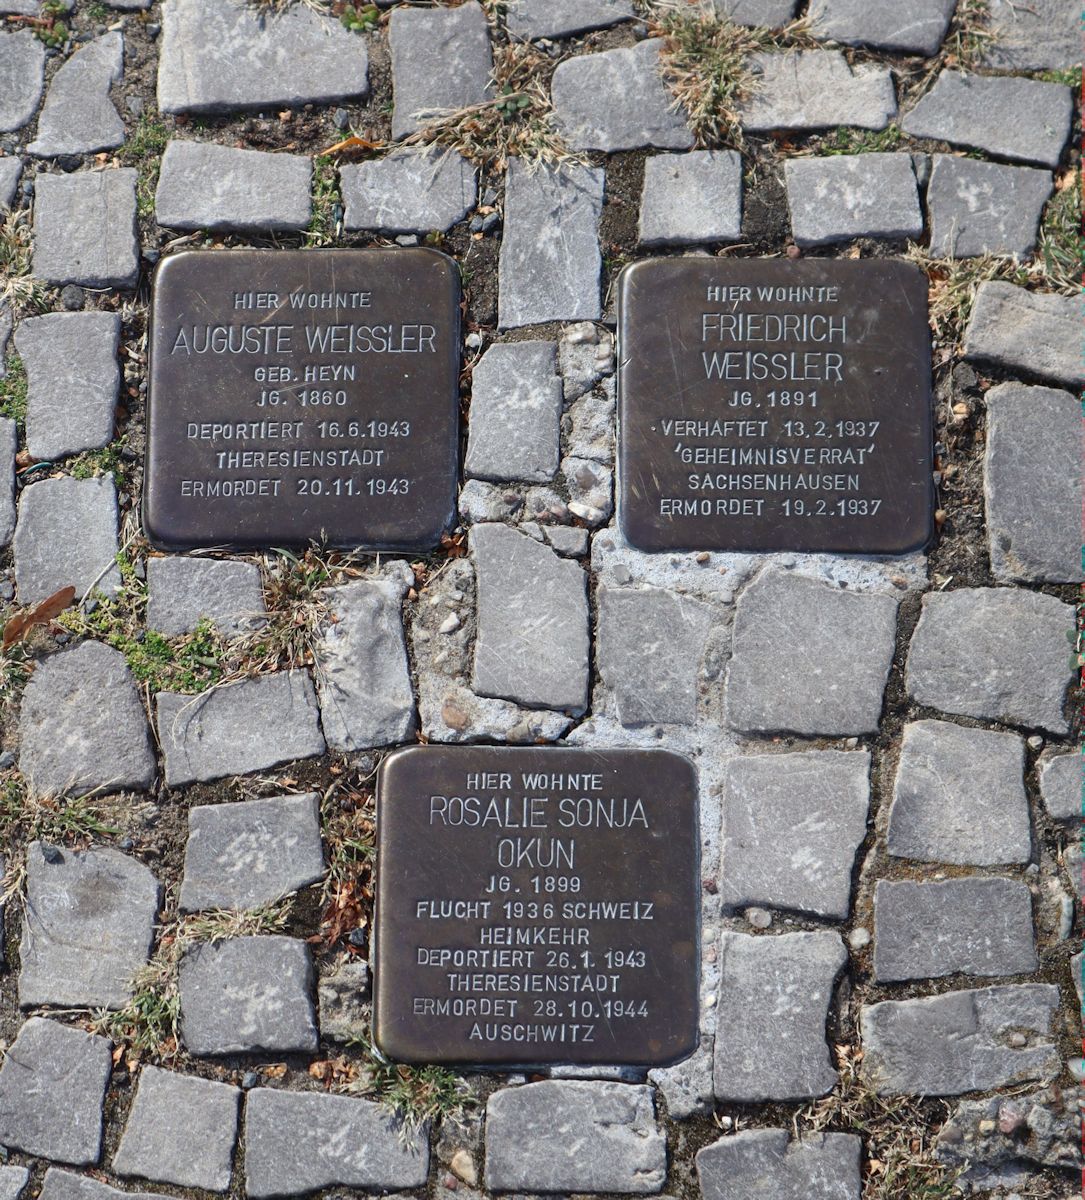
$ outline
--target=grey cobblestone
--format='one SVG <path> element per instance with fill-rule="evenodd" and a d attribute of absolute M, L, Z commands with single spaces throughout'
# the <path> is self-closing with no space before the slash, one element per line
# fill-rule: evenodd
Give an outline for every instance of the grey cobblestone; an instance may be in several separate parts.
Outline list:
<path fill-rule="evenodd" d="M 860 734 L 877 730 L 895 638 L 897 600 L 892 596 L 844 591 L 808 577 L 773 567 L 767 569 L 741 594 L 736 607 L 733 648 L 725 690 L 725 714 L 728 727 L 750 733 L 792 732 L 803 736 Z M 795 613 L 817 611 L 819 619 L 796 628 Z M 801 673 L 793 669 L 797 657 L 806 665 Z"/>
<path fill-rule="evenodd" d="M 44 282 L 56 285 L 73 283 L 95 288 L 133 289 L 137 281 L 139 265 L 135 228 L 137 171 L 127 167 L 65 175 L 39 175 L 35 181 L 33 275 Z"/>
<path fill-rule="evenodd" d="M 1076 397 L 1065 391 L 1006 383 L 987 392 L 987 437 L 984 456 L 984 477 L 988 542 L 993 573 L 999 581 L 1071 583 L 1083 581 L 1081 520 L 1082 498 L 1082 459 L 1078 444 L 1081 432 L 1081 405 Z"/>
<path fill-rule="evenodd" d="M 488 24 L 481 6 L 474 0 L 468 1 L 455 9 L 412 9 L 397 7 L 393 12 L 388 28 L 392 62 L 394 105 L 391 135 L 398 140 L 427 124 L 421 113 L 456 110 L 481 102 L 489 96 L 492 61 Z"/>
<path fill-rule="evenodd" d="M 308 947 L 301 940 L 278 936 L 254 936 L 202 944 L 184 953 L 177 976 L 180 996 L 180 1036 L 189 1053 L 201 1057 L 261 1052 L 311 1054 L 317 1050 L 318 1036 L 312 1002 L 313 970 Z"/>
<path fill-rule="evenodd" d="M 16 156 L 5 156 L 0 158 L 0 210 L 14 205 L 18 183 L 22 170 L 22 160 Z"/>
<path fill-rule="evenodd" d="M 505 230 L 499 262 L 499 324 L 503 329 L 557 320 L 595 320 L 601 315 L 600 282 L 602 265 L 598 231 L 603 202 L 604 170 L 576 165 L 557 168 L 543 166 L 532 172 L 513 157 L 508 166 L 505 205 Z"/>
<path fill-rule="evenodd" d="M 1016 880 L 974 877 L 935 882 L 879 881 L 875 890 L 874 976 L 878 982 L 895 982 L 914 979 L 935 978 L 960 973 L 976 976 L 1002 976 L 1027 974 L 1038 969 L 1032 913 L 1032 900 L 1028 885 Z"/>
<path fill-rule="evenodd" d="M 1085 821 L 1085 799 L 1083 795 L 1083 756 L 1080 751 L 1064 754 L 1046 754 L 1040 759 L 1039 770 L 1040 792 L 1044 807 L 1051 818 L 1059 822 Z"/>
<path fill-rule="evenodd" d="M 472 371 L 472 392 L 468 442 L 464 469 L 468 475 L 491 480 L 507 479 L 546 483 L 555 476 L 559 461 L 562 402 L 562 381 L 557 372 L 557 354 L 554 342 L 531 341 L 491 345 Z"/>
<path fill-rule="evenodd" d="M 147 626 L 169 636 L 178 636 L 194 631 L 201 620 L 208 620 L 223 635 L 229 637 L 257 627 L 264 622 L 265 606 L 262 592 L 259 568 L 254 563 L 174 556 L 149 558 L 146 568 L 148 593 Z"/>
<path fill-rule="evenodd" d="M 198 806 L 189 811 L 189 831 L 178 907 L 183 913 L 211 909 L 245 910 L 258 908 L 319 880 L 325 872 L 317 792 L 248 800 L 238 803 Z"/>
<path fill-rule="evenodd" d="M 799 0 L 708 0 L 717 14 L 727 18 L 737 24 L 774 28 L 782 27 L 794 18 Z"/>
<path fill-rule="evenodd" d="M 951 1095 L 988 1090 L 1042 1078 L 1060 1069 L 1059 1051 L 1048 1041 L 1059 1000 L 1057 987 L 1037 984 L 1000 986 L 953 992 L 926 998 L 883 1002 L 861 1008 L 860 1023 L 864 1051 L 863 1074 L 880 1094 Z M 1029 1040 L 1024 1047 L 1013 1048 L 1006 1042 L 1011 1030 L 1024 1034 Z"/>
<path fill-rule="evenodd" d="M 766 133 L 778 130 L 802 131 L 847 126 L 877 130 L 884 129 L 897 114 L 897 106 L 891 72 L 888 68 L 867 64 L 849 65 L 842 52 L 829 49 L 756 54 L 752 57 L 751 66 L 759 85 L 739 110 L 743 128 L 750 133 Z"/>
<path fill-rule="evenodd" d="M 162 692 L 156 696 L 158 734 L 165 761 L 165 779 L 169 787 L 265 769 L 288 761 L 322 755 L 326 748 L 320 728 L 316 698 L 310 678 L 304 670 L 252 678 L 221 688 L 204 697 Z"/>
<path fill-rule="evenodd" d="M 1085 369 L 1075 341 L 1085 313 L 1085 304 L 1080 295 L 1069 296 L 1031 292 L 1006 282 L 991 281 L 979 284 L 964 343 L 964 357 L 974 361 L 989 362 L 1007 369 L 1076 389 L 1085 384 Z"/>
<path fill-rule="evenodd" d="M 14 533 L 16 524 L 15 473 L 15 458 L 18 447 L 18 433 L 15 421 L 8 418 L 0 418 L 0 547 L 8 545 Z"/>
<path fill-rule="evenodd" d="M 651 1088 L 620 1083 L 550 1080 L 498 1091 L 487 1102 L 485 1187 L 496 1191 L 654 1193 L 662 1189 L 666 1174 L 666 1141 L 656 1123 Z"/>
<path fill-rule="evenodd" d="M 558 343 L 558 362 L 563 381 L 564 401 L 568 404 L 589 392 L 614 371 L 614 335 L 587 320 L 564 327 Z"/>
<path fill-rule="evenodd" d="M 402 604 L 409 585 L 404 578 L 359 579 L 324 592 L 329 618 L 323 628 L 315 649 L 318 698 L 325 737 L 330 747 L 348 752 L 408 741 L 416 726 L 415 706 L 403 630 Z"/>
<path fill-rule="evenodd" d="M 695 1161 L 703 1200 L 751 1200 L 762 1195 L 777 1200 L 860 1200 L 862 1139 L 848 1134 L 805 1134 L 801 1140 L 792 1140 L 786 1129 L 755 1129 L 724 1138 L 700 1150 Z"/>
<path fill-rule="evenodd" d="M 288 232 L 306 228 L 311 215 L 310 187 L 312 163 L 306 155 L 273 153 L 174 139 L 166 146 L 155 196 L 155 217 L 160 226 L 181 230 L 196 230 L 256 232 Z"/>
<path fill-rule="evenodd" d="M 248 1094 L 246 1120 L 245 1193 L 254 1200 L 293 1196 L 335 1186 L 381 1190 L 421 1187 L 426 1182 L 429 1167 L 428 1130 L 405 1131 L 383 1105 L 349 1097 L 258 1088 Z"/>
<path fill-rule="evenodd" d="M 742 224 L 742 158 L 736 151 L 692 151 L 685 154 L 656 155 L 647 159 L 640 207 L 639 238 L 643 246 L 669 246 L 740 240 Z"/>
<path fill-rule="evenodd" d="M 1031 851 L 1030 824 L 1024 781 L 1024 742 L 1016 734 L 968 728 L 944 721 L 923 720 L 905 725 L 888 824 L 887 849 L 892 856 L 963 865 L 997 865 L 1028 861 Z"/>
<path fill-rule="evenodd" d="M 847 961 L 847 953 L 838 933 L 823 932 L 758 937 L 726 932 L 720 936 L 720 988 L 717 1006 L 714 1060 L 714 1088 L 718 1101 L 748 1103 L 801 1100 L 827 1094 L 838 1077 L 831 1065 L 825 1030 L 835 980 Z"/>
<path fill-rule="evenodd" d="M 454 151 L 431 153 L 405 149 L 367 162 L 341 166 L 340 172 L 344 209 L 344 227 L 349 230 L 369 230 L 388 234 L 442 232 L 461 221 L 475 205 L 477 194 L 477 173 L 469 161 Z"/>
<path fill-rule="evenodd" d="M 630 0 L 511 0 L 506 15 L 507 29 L 513 36 L 527 40 L 541 38 L 561 38 L 595 29 L 607 28 L 633 18 L 635 14 Z"/>
<path fill-rule="evenodd" d="M 906 673 L 908 691 L 919 703 L 948 712 L 1064 733 L 1069 728 L 1063 709 L 1070 673 L 1065 634 L 1074 627 L 1073 608 L 1048 595 L 1008 589 L 963 588 L 924 596 L 922 613 L 909 650 Z"/>
<path fill-rule="evenodd" d="M 111 1044 L 107 1039 L 75 1030 L 52 1020 L 32 1017 L 24 1023 L 0 1066 L 0 1145 L 65 1164 L 86 1165 L 98 1162 L 102 1140 L 102 1108 L 111 1071 Z"/>
<path fill-rule="evenodd" d="M 866 45 L 897 52 L 932 56 L 937 52 L 946 34 L 957 0 L 859 0 L 813 0 L 809 13 L 813 33 L 845 44 Z"/>
<path fill-rule="evenodd" d="M 806 912 L 843 920 L 850 912 L 852 874 L 857 851 L 866 834 L 869 802 L 870 753 L 821 750 L 809 752 L 736 757 L 727 764 L 723 797 L 722 853 L 717 892 L 724 907 L 733 910 L 753 905 Z"/>
<path fill-rule="evenodd" d="M 813 247 L 862 237 L 903 239 L 922 236 L 923 219 L 911 157 L 908 153 L 868 153 L 817 158 L 796 158 L 785 160 L 784 170 L 794 241 L 800 247 Z"/>
<path fill-rule="evenodd" d="M 19 1002 L 22 1008 L 46 1006 L 120 1009 L 133 995 L 133 978 L 150 956 L 162 889 L 149 869 L 137 860 L 107 847 L 79 851 L 52 849 L 48 858 L 40 841 L 29 844 L 26 854 L 26 906 L 20 947 Z"/>
<path fill-rule="evenodd" d="M 119 1200 L 127 1195 L 134 1200 L 168 1200 L 168 1198 L 156 1193 L 129 1193 L 110 1186 L 91 1176 L 81 1175 L 55 1168 L 49 1168 L 46 1172 L 38 1200 Z"/>
<path fill-rule="evenodd" d="M 1030 256 L 1035 246 L 1042 212 L 1052 190 L 1052 177 L 1048 172 L 1026 167 L 1016 167 L 949 155 L 935 155 L 927 195 L 931 224 L 931 253 L 939 256 L 962 257 L 990 254 L 1011 254 L 1022 258 Z"/>
<path fill-rule="evenodd" d="M 112 438 L 120 377 L 117 354 L 121 330 L 121 318 L 115 313 L 94 312 L 90 313 L 54 313 L 21 321 L 13 340 L 28 376 L 26 431 L 27 449 L 35 460 L 54 460 L 79 451 L 104 447 Z"/>
<path fill-rule="evenodd" d="M 1003 158 L 1034 163 L 1053 168 L 1057 165 L 1070 132 L 1073 98 L 1068 86 L 1020 78 L 979 76 L 944 69 L 934 86 L 902 120 L 902 129 L 913 137 L 934 139 L 984 151 Z"/>
<path fill-rule="evenodd" d="M 43 88 L 45 48 L 28 30 L 7 33 L 0 31 L 0 132 L 18 130 L 30 120 L 37 108 Z"/>
<path fill-rule="evenodd" d="M 239 1121 L 240 1089 L 218 1082 L 188 1076 L 146 1065 L 140 1071 L 137 1090 L 118 1150 L 113 1157 L 112 1170 L 117 1175 L 224 1193 L 229 1188 Z"/>
<path fill-rule="evenodd" d="M 318 988 L 319 1025 L 322 1038 L 345 1043 L 366 1037 L 368 1033 L 370 1016 L 369 994 L 370 988 L 368 963 L 355 959 L 348 959 L 337 966 L 334 970 L 321 975 Z"/>
<path fill-rule="evenodd" d="M 46 796 L 149 787 L 156 775 L 156 761 L 151 745 L 147 719 L 134 680 L 121 653 L 96 641 L 86 641 L 75 647 L 62 650 L 40 661 L 23 694 L 20 716 L 19 766 L 33 795 Z"/>
<path fill-rule="evenodd" d="M 352 99 L 368 94 L 368 60 L 366 40 L 303 5 L 290 6 L 279 12 L 259 13 L 238 0 L 168 0 L 163 6 L 157 99 L 161 113 L 214 112 Z"/>
<path fill-rule="evenodd" d="M 29 1182 L 30 1174 L 29 1168 L 9 1165 L 0 1167 L 0 1200 L 17 1200 Z"/>
<path fill-rule="evenodd" d="M 42 157 L 85 154 L 121 146 L 125 139 L 124 124 L 110 99 L 110 88 L 123 74 L 124 40 L 121 32 L 110 32 L 78 49 L 66 60 L 53 77 L 38 122 L 36 139 L 27 147 L 29 153 Z"/>
<path fill-rule="evenodd" d="M 593 460 L 610 465 L 614 463 L 616 409 L 615 399 L 589 394 L 574 401 L 568 408 L 562 424 L 570 457 Z"/>
<path fill-rule="evenodd" d="M 676 108 L 661 75 L 659 61 L 662 39 L 646 39 L 631 46 L 563 60 L 553 75 L 551 91 L 557 125 L 569 146 L 577 150 L 597 150 L 609 153 L 646 147 L 683 150 L 693 146 L 693 136 L 680 109 Z M 600 97 L 621 94 L 622 104 L 600 103 Z"/>
<path fill-rule="evenodd" d="M 1057 70 L 1073 67 L 1082 63 L 1081 7 L 1077 0 L 1029 0 L 1027 5 L 1015 0 L 988 0 L 988 26 L 991 36 L 983 45 L 982 61 L 986 66 L 1009 70 Z"/>

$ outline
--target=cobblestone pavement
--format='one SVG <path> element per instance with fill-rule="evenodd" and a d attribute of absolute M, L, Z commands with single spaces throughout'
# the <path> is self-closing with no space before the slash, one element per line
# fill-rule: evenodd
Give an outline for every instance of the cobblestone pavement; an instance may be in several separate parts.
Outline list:
<path fill-rule="evenodd" d="M 1063 1200 L 1079 1193 L 1081 793 L 1071 655 L 1080 570 L 1082 313 L 1074 152 L 1080 40 L 1077 0 L 710 0 L 706 8 L 763 31 L 745 46 L 752 85 L 713 136 L 675 98 L 680 10 L 639 0 L 523 0 L 351 7 L 207 0 L 0 0 L 0 596 L 9 617 L 71 585 L 75 604 L 42 613 L 0 657 L 5 963 L 0 979 L 0 1198 L 100 1200 L 141 1189 L 263 1197 L 391 1191 L 443 1200 L 494 1193 L 656 1193 L 713 1200 L 887 1200 L 954 1193 Z M 368 1049 L 373 772 L 388 747 L 418 741 L 674 748 L 699 767 L 703 892 L 701 1047 L 672 1069 L 556 1069 L 528 1077 L 387 1068 Z M 434 555 L 165 556 L 150 550 L 140 528 L 150 270 L 179 248 L 436 245 L 459 261 L 465 285 L 462 478 L 457 526 Z M 889 561 L 802 554 L 638 553 L 614 525 L 615 275 L 626 262 L 657 254 L 786 255 L 907 257 L 929 273 L 934 343 L 938 533 L 930 552 Z M 492 155 L 495 127 L 561 150 L 537 171 Z M 494 111 L 495 86 L 532 99 L 472 134 L 439 110 Z"/>

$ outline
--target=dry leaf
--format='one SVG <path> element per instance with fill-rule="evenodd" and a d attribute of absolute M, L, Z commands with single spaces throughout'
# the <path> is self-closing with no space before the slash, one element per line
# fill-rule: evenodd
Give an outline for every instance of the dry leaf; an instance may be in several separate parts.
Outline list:
<path fill-rule="evenodd" d="M 351 135 L 321 152 L 324 156 L 356 150 L 375 151 L 383 148 L 386 143 L 362 138 L 355 135 Z"/>
<path fill-rule="evenodd" d="M 35 626 L 47 624 L 73 603 L 75 598 L 75 587 L 69 586 L 61 589 L 35 606 L 16 615 L 9 620 L 4 627 L 2 646 L 5 651 L 14 643 L 23 639 Z"/>

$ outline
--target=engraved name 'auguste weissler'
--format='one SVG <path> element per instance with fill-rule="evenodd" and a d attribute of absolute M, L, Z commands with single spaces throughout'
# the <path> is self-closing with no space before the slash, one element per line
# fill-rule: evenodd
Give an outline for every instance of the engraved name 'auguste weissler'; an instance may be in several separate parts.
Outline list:
<path fill-rule="evenodd" d="M 462 1018 L 467 1022 L 467 1041 L 478 1043 L 593 1043 L 601 1030 L 648 1018 L 647 980 L 666 965 L 652 963 L 641 933 L 656 918 L 654 901 L 642 895 L 610 895 L 606 871 L 586 868 L 581 843 L 610 829 L 647 835 L 651 810 L 640 797 L 605 795 L 602 773 L 467 772 L 460 795 L 430 795 L 426 800 L 428 826 L 454 838 L 456 830 L 492 833 L 492 860 L 470 895 L 415 899 L 416 964 L 433 970 L 429 993 L 411 997 L 413 1015 L 437 1019 Z M 465 928 L 475 940 L 462 944 Z M 606 929 L 623 931 L 617 941 Z"/>
<path fill-rule="evenodd" d="M 359 362 L 372 355 L 427 355 L 437 353 L 438 329 L 428 322 L 381 322 L 374 313 L 373 291 L 294 291 L 289 293 L 236 291 L 230 297 L 236 320 L 220 323 L 185 323 L 170 333 L 167 348 L 172 361 L 196 364 L 214 359 L 240 360 L 251 385 L 230 399 L 238 414 L 230 419 L 184 422 L 184 437 L 201 448 L 208 473 L 202 478 L 180 478 L 179 495 L 213 500 L 247 497 L 393 497 L 408 494 L 411 484 L 408 449 L 412 423 L 380 410 L 380 398 L 370 396 L 363 412 L 358 388 Z"/>
<path fill-rule="evenodd" d="M 677 412 L 659 420 L 651 430 L 665 439 L 686 471 L 684 494 L 660 496 L 659 514 L 668 517 L 763 517 L 851 519 L 874 516 L 884 499 L 866 494 L 862 470 L 875 454 L 879 419 L 841 417 L 838 402 L 841 391 L 849 382 L 849 345 L 854 345 L 847 314 L 839 310 L 842 289 L 838 286 L 781 286 L 709 285 L 699 318 L 697 374 L 718 388 L 717 416 L 692 418 Z M 781 306 L 802 306 L 802 311 L 781 311 Z"/>

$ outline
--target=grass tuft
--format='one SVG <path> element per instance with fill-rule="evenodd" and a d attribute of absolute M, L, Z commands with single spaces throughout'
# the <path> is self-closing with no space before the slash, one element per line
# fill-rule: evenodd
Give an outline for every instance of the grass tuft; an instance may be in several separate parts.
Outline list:
<path fill-rule="evenodd" d="M 338 175 L 333 158 L 325 154 L 315 156 L 313 166 L 313 203 L 311 220 L 305 235 L 305 244 L 307 248 L 323 247 L 333 243 L 341 231 L 341 217 L 342 209 Z"/>
<path fill-rule="evenodd" d="M 27 843 L 37 840 L 53 843 L 67 844 L 116 835 L 118 830 L 107 823 L 103 810 L 91 794 L 76 797 L 34 796 L 29 793 L 21 776 L 11 771 L 0 784 L 0 838 L 9 843 L 17 842 Z"/>
<path fill-rule="evenodd" d="M 20 430 L 25 427 L 27 407 L 28 383 L 25 369 L 20 358 L 12 352 L 5 360 L 6 375 L 0 382 L 0 415 L 15 421 Z"/>
<path fill-rule="evenodd" d="M 877 152 L 891 152 L 899 149 L 903 141 L 903 134 L 899 125 L 891 124 L 883 130 L 877 131 L 864 130 L 847 127 L 839 127 L 826 134 L 814 148 L 815 153 L 824 156 L 847 155 Z"/>
<path fill-rule="evenodd" d="M 0 223 L 0 307 L 7 306 L 16 318 L 46 312 L 51 306 L 52 292 L 40 281 L 32 277 L 32 237 L 29 213 L 22 209 L 12 209 Z"/>
<path fill-rule="evenodd" d="M 749 64 L 750 56 L 761 51 L 815 45 L 806 32 L 807 24 L 799 19 L 779 29 L 754 28 L 738 25 L 718 15 L 712 6 L 677 4 L 672 0 L 660 0 L 650 6 L 650 33 L 665 40 L 661 57 L 663 75 L 677 103 L 684 109 L 698 144 L 710 148 L 725 146 L 741 149 L 744 143 L 739 111 L 757 85 Z"/>
<path fill-rule="evenodd" d="M 153 217 L 155 195 L 161 167 L 161 159 L 170 138 L 170 132 L 154 112 L 145 109 L 141 114 L 132 132 L 118 152 L 120 160 L 124 165 L 136 167 L 138 171 L 137 186 L 137 209 L 140 216 Z"/>
<path fill-rule="evenodd" d="M 989 0 L 958 0 L 950 28 L 943 45 L 940 61 L 947 67 L 968 70 L 981 66 L 984 53 L 994 36 L 990 30 L 990 11 Z"/>
<path fill-rule="evenodd" d="M 1085 268 L 1085 239 L 1083 235 L 1081 194 L 1077 173 L 1071 169 L 1058 181 L 1057 190 L 1046 205 L 1042 220 L 1035 261 L 1042 267 L 1046 283 L 1063 294 L 1074 295 L 1081 290 Z"/>
<path fill-rule="evenodd" d="M 481 167 L 504 171 L 510 158 L 517 157 L 529 166 L 588 161 L 571 151 L 556 128 L 550 96 L 550 82 L 557 62 L 528 42 L 494 46 L 494 95 L 492 99 L 455 111 L 427 114 L 425 126 L 403 140 L 403 145 L 417 145 L 457 151 Z"/>

